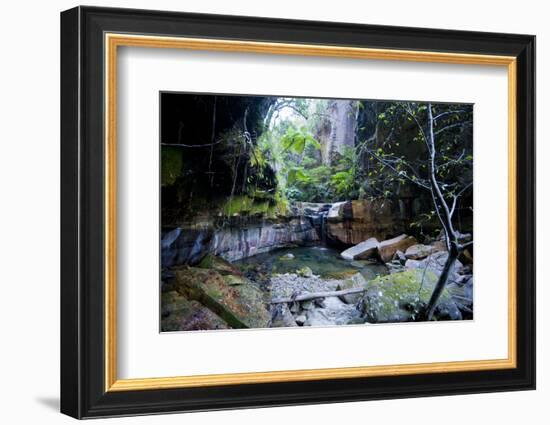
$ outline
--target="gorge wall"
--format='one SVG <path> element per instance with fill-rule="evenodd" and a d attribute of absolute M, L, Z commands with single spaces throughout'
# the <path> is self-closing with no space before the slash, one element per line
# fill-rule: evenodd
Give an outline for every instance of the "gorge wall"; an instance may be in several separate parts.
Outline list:
<path fill-rule="evenodd" d="M 351 246 L 373 237 L 383 240 L 405 232 L 405 222 L 397 205 L 388 200 L 355 200 L 331 204 L 313 203 L 297 203 L 290 208 L 288 214 L 270 218 L 263 218 L 259 216 L 234 216 L 222 226 L 213 218 L 204 218 L 187 223 L 181 223 L 177 226 L 163 231 L 161 246 L 163 268 L 181 264 L 195 264 L 208 254 L 218 255 L 230 262 L 283 247 L 328 243 L 334 245 Z"/>
<path fill-rule="evenodd" d="M 311 222 L 307 217 L 299 216 L 289 216 L 276 219 L 266 219 L 243 217 L 235 217 L 224 227 L 217 227 L 214 222 L 184 224 L 163 233 L 161 244 L 162 265 L 168 267 L 180 264 L 195 264 L 208 254 L 217 255 L 229 261 L 233 261 L 287 246 L 310 244 L 319 241 L 319 237 Z"/>

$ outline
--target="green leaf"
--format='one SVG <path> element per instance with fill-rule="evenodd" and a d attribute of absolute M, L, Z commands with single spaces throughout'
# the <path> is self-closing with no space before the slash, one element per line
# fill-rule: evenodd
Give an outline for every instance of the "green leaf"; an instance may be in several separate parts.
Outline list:
<path fill-rule="evenodd" d="M 305 148 L 307 142 L 317 149 L 320 149 L 320 143 L 316 140 L 313 137 L 310 133 L 309 134 L 303 126 L 300 131 L 293 128 L 289 128 L 281 140 L 282 145 L 284 150 L 290 150 L 296 153 L 301 155 Z"/>
<path fill-rule="evenodd" d="M 296 169 L 290 169 L 287 175 L 287 183 L 291 184 L 295 182 L 296 180 Z"/>

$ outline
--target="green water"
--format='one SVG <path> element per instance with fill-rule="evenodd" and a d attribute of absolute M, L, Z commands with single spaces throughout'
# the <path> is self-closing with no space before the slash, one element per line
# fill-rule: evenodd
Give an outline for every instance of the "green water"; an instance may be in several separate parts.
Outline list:
<path fill-rule="evenodd" d="M 349 275 L 359 272 L 368 280 L 372 279 L 379 275 L 384 275 L 388 273 L 387 268 L 383 265 L 365 261 L 348 261 L 340 257 L 340 251 L 326 247 L 314 246 L 312 247 L 301 247 L 280 249 L 257 255 L 234 262 L 235 265 L 246 271 L 260 271 L 267 274 L 284 273 L 292 273 L 306 266 L 310 268 L 315 275 L 319 275 L 326 278 L 343 278 Z M 295 258 L 289 258 L 291 254 Z"/>

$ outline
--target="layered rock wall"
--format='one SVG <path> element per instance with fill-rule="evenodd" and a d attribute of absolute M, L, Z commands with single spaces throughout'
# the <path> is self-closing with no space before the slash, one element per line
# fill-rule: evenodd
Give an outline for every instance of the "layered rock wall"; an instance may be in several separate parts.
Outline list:
<path fill-rule="evenodd" d="M 252 219 L 235 221 L 218 229 L 213 223 L 204 223 L 184 225 L 163 233 L 161 245 L 161 251 L 163 268 L 179 264 L 195 264 L 207 254 L 217 255 L 229 261 L 233 261 L 248 257 L 275 249 L 293 245 L 302 245 L 317 242 L 320 238 L 308 218 L 299 216 L 272 220 L 256 220 Z"/>

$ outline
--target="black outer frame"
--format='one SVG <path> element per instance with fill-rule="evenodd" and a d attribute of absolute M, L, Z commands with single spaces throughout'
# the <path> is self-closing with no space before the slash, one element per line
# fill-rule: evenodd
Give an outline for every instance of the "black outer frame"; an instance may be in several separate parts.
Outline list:
<path fill-rule="evenodd" d="M 535 36 L 321 22 L 124 9 L 85 7 L 80 6 L 61 13 L 61 412 L 77 418 L 83 418 L 285 405 L 290 405 L 535 389 L 535 40 Z M 271 383 L 176 389 L 115 392 L 104 392 L 104 145 L 104 52 L 103 37 L 106 32 L 313 44 L 443 52 L 517 56 L 517 320 L 517 368 L 506 370 L 342 379 L 301 382 Z"/>

